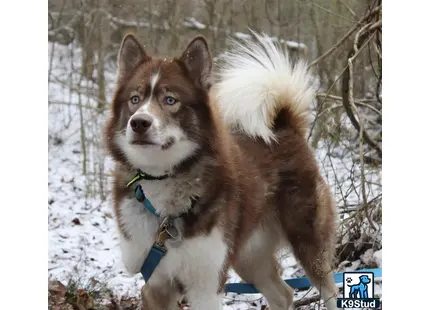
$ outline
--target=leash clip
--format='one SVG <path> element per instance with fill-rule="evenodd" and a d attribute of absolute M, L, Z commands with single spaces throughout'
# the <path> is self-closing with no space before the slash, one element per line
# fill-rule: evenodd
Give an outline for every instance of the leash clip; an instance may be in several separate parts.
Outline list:
<path fill-rule="evenodd" d="M 170 237 L 166 234 L 166 230 L 160 230 L 158 234 L 157 239 L 154 244 L 154 246 L 164 251 L 168 250 L 167 249 L 165 246 L 165 241 Z"/>
<path fill-rule="evenodd" d="M 175 239 L 177 238 L 179 234 L 177 228 L 174 226 L 173 221 L 170 217 L 165 217 L 167 218 L 164 218 L 160 226 L 160 233 L 166 233 L 170 239 Z"/>

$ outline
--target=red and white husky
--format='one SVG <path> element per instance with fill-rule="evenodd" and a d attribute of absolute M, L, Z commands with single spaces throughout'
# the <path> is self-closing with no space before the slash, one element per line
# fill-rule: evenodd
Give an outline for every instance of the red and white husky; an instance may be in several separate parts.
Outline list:
<path fill-rule="evenodd" d="M 336 225 L 336 214 L 330 190 L 320 174 L 317 163 L 306 139 L 308 109 L 314 94 L 304 62 L 292 66 L 287 55 L 265 35 L 256 34 L 253 42 L 236 42 L 231 52 L 223 55 L 212 84 L 212 59 L 205 38 L 197 37 L 191 41 L 181 56 L 169 58 L 150 56 L 134 36 L 125 36 L 119 52 L 117 86 L 113 100 L 111 116 L 106 128 L 106 145 L 116 164 L 113 198 L 124 264 L 130 273 L 138 273 L 158 235 L 160 219 L 171 217 L 178 236 L 165 242 L 167 252 L 142 290 L 143 309 L 174 309 L 180 296 L 185 295 L 193 310 L 222 309 L 222 292 L 228 268 L 232 267 L 243 280 L 254 285 L 266 298 L 272 310 L 291 309 L 294 291 L 281 279 L 275 254 L 281 247 L 290 246 L 311 281 L 320 291 L 328 309 L 335 310 L 337 292 L 332 272 Z M 160 216 L 155 216 L 136 199 L 133 187 L 126 187 L 139 170 L 152 178 L 137 181 Z"/>

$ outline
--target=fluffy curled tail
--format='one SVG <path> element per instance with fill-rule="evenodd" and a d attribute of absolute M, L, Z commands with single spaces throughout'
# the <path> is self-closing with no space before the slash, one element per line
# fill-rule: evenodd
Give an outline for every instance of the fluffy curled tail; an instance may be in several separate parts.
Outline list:
<path fill-rule="evenodd" d="M 225 122 L 230 126 L 240 129 L 246 134 L 252 137 L 261 137 L 267 144 L 276 141 L 276 131 L 287 126 L 293 127 L 300 135 L 305 136 L 308 128 L 307 116 L 309 107 L 314 97 L 315 90 L 311 83 L 311 76 L 307 71 L 307 64 L 300 59 L 293 67 L 286 51 L 275 45 L 267 35 L 252 33 L 257 40 L 244 42 L 234 41 L 231 51 L 220 56 L 220 63 L 218 72 L 217 81 L 214 86 L 214 93 Z"/>

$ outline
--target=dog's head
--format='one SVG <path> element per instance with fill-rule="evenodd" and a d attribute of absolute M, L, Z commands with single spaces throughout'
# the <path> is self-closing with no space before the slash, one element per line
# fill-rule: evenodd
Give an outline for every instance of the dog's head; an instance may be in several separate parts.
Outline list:
<path fill-rule="evenodd" d="M 361 283 L 365 284 L 369 284 L 371 281 L 371 280 L 367 275 L 363 275 L 359 277 Z"/>
<path fill-rule="evenodd" d="M 106 129 L 106 140 L 109 151 L 115 160 L 123 162 L 152 174 L 164 174 L 177 165 L 196 154 L 205 142 L 210 125 L 210 112 L 208 100 L 209 81 L 212 62 L 207 43 L 203 37 L 197 37 L 191 41 L 180 57 L 164 58 L 158 58 L 149 56 L 143 47 L 133 35 L 127 35 L 123 40 L 118 57 L 117 84 L 112 106 L 112 113 Z"/>

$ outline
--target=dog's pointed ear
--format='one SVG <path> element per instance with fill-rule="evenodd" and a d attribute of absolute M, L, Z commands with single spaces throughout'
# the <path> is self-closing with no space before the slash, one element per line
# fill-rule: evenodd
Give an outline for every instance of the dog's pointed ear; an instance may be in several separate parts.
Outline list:
<path fill-rule="evenodd" d="M 208 87 L 211 72 L 212 64 L 212 60 L 208 45 L 204 37 L 202 36 L 197 36 L 190 42 L 180 58 L 183 61 L 189 72 L 191 77 L 197 82 L 204 87 Z"/>
<path fill-rule="evenodd" d="M 118 55 L 118 78 L 120 79 L 129 74 L 133 70 L 141 63 L 150 59 L 150 58 L 146 53 L 144 49 L 138 41 L 136 37 L 131 34 L 129 34 L 124 37 Z"/>

